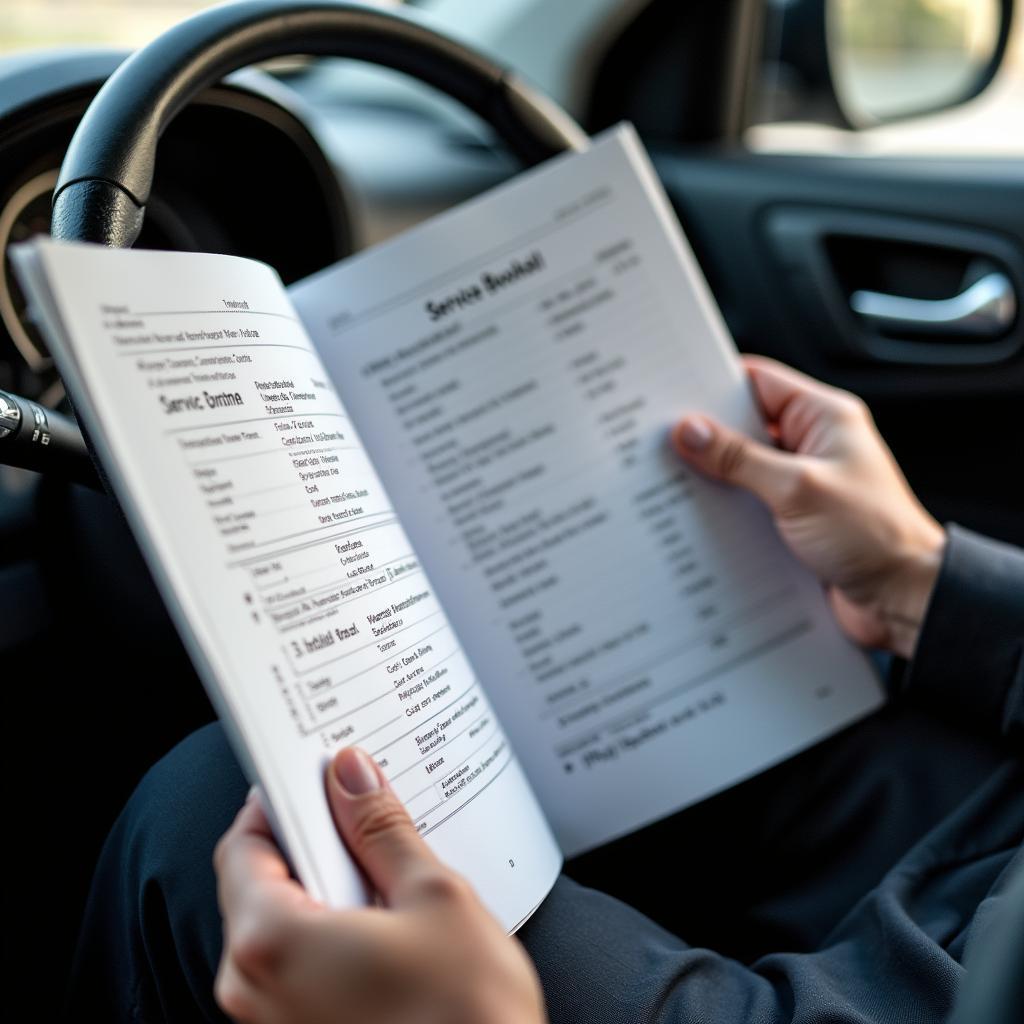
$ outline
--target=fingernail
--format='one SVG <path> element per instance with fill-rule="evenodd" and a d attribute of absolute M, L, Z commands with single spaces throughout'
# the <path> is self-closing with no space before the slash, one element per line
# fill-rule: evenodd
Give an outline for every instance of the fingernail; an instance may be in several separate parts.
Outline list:
<path fill-rule="evenodd" d="M 713 439 L 713 432 L 707 421 L 698 417 L 688 417 L 679 424 L 676 433 L 677 440 L 687 449 L 696 452 L 702 451 L 709 447 Z"/>
<path fill-rule="evenodd" d="M 380 789 L 380 780 L 374 765 L 369 756 L 359 748 L 347 748 L 337 755 L 333 765 L 336 779 L 344 790 L 351 796 L 360 796 Z"/>

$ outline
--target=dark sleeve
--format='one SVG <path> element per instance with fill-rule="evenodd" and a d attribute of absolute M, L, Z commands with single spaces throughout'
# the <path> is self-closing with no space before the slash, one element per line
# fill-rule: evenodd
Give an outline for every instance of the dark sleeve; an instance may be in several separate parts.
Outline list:
<path fill-rule="evenodd" d="M 950 524 L 946 552 L 913 658 L 904 678 L 903 690 L 963 721 L 1014 739 L 1019 744 L 1024 736 L 1024 551 L 980 536 Z"/>
<path fill-rule="evenodd" d="M 959 963 L 911 918 L 905 902 L 889 889 L 873 891 L 841 924 L 824 948 L 814 953 L 783 952 L 769 955 L 747 965 L 704 948 L 691 947 L 622 902 L 562 877 L 519 935 L 541 978 L 550 1024 L 863 1024 L 867 1021 L 945 1021 L 951 1011 L 962 971 Z M 670 889 L 665 899 L 679 896 Z"/>

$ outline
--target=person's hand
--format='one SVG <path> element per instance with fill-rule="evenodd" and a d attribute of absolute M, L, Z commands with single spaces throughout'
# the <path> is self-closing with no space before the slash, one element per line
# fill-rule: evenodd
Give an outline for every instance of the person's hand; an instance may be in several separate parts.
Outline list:
<path fill-rule="evenodd" d="M 225 936 L 224 948 L 215 984 L 216 999 L 226 1013 L 241 1022 L 316 1022 L 377 1024 L 540 1024 L 546 1019 L 538 980 L 524 951 L 486 911 L 466 881 L 439 862 L 419 834 L 375 763 L 362 751 L 352 748 L 340 752 L 327 772 L 326 791 L 338 830 L 384 904 L 380 907 L 335 911 L 315 902 L 290 875 L 256 796 L 251 796 L 218 846 L 214 857 Z"/>
<path fill-rule="evenodd" d="M 843 630 L 856 642 L 911 657 L 940 565 L 946 533 L 918 502 L 860 399 L 766 358 L 744 357 L 745 365 L 769 430 L 779 447 L 770 447 L 700 415 L 688 415 L 673 429 L 673 446 L 688 463 L 710 477 L 746 488 L 769 507 L 780 535 L 792 551 L 827 586 L 832 608 Z"/>

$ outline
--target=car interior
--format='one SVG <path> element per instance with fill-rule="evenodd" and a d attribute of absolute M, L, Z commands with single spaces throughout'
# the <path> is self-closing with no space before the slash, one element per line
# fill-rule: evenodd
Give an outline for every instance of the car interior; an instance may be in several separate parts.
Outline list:
<path fill-rule="evenodd" d="M 196 16 L 143 52 L 117 89 L 101 89 L 129 56 L 125 50 L 91 45 L 15 50 L 0 56 L 0 249 L 50 229 L 59 237 L 149 248 L 236 254 L 268 262 L 288 284 L 508 179 L 518 171 L 626 119 L 637 127 L 740 350 L 772 356 L 863 397 L 916 493 L 935 517 L 1024 545 L 1024 318 L 1024 156 L 765 152 L 745 143 L 765 89 L 766 55 L 804 115 L 852 135 L 869 123 L 853 112 L 837 82 L 834 21 L 828 0 L 701 0 L 611 0 L 365 5 L 297 0 L 244 0 Z M 8 598 L 0 629 L 9 698 L 3 722 L 7 819 L 4 958 L 16 989 L 60 997 L 96 857 L 110 825 L 146 769 L 187 734 L 215 716 L 122 515 L 84 455 L 73 469 L 20 456 L 0 430 L 0 572 Z M 65 392 L 5 255 L 0 287 L 0 394 L 74 420 Z M 998 74 L 1021 5 L 994 1 L 992 43 L 955 94 L 875 119 L 894 121 L 923 109 L 957 106 L 984 92 Z M 972 1020 L 1013 1020 L 980 1000 Z M 125 196 L 143 199 L 144 217 L 121 211 Z"/>

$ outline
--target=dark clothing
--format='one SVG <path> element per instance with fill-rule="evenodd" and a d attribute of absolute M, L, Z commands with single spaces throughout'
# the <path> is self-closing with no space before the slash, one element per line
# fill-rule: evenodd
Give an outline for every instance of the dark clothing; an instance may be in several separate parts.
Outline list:
<path fill-rule="evenodd" d="M 886 709 L 748 782 L 569 864 L 550 895 L 520 933 L 542 979 L 552 1022 L 824 1022 L 940 1021 L 947 1018 L 962 979 L 964 957 L 984 932 L 1010 876 L 1024 869 L 1024 758 L 1024 554 L 954 528 L 914 661 Z M 211 991 L 221 940 L 210 854 L 248 790 L 218 726 L 211 726 L 191 736 L 147 775 L 116 825 L 100 859 L 85 920 L 72 988 L 71 1018 L 144 1021 L 222 1020 Z"/>
<path fill-rule="evenodd" d="M 951 526 L 940 576 L 930 602 L 916 654 L 908 673 L 906 688 L 920 692 L 929 703 L 962 721 L 1011 740 L 1019 756 L 1024 752 L 1024 552 Z"/>

